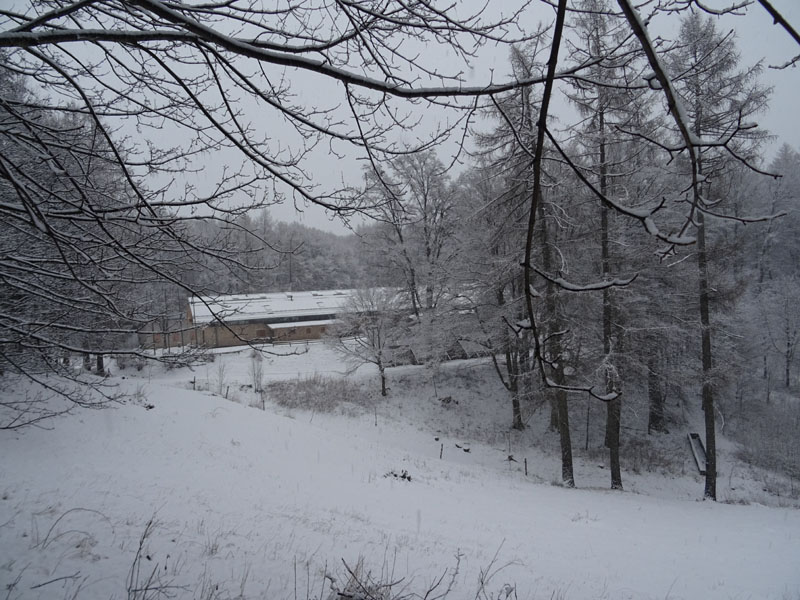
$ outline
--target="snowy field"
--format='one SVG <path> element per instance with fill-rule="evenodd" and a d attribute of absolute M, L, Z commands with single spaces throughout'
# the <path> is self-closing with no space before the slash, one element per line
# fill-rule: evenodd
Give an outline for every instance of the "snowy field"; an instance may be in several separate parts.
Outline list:
<path fill-rule="evenodd" d="M 452 363 L 438 377 L 437 396 L 452 396 L 452 404 L 438 401 L 424 368 L 389 369 L 390 398 L 379 399 L 375 374 L 365 368 L 347 377 L 362 399 L 323 410 L 286 407 L 267 392 L 262 406 L 253 388 L 253 361 L 248 350 L 218 354 L 215 362 L 188 369 L 115 367 L 109 381 L 133 397 L 107 410 L 80 410 L 36 428 L 0 433 L 0 592 L 6 598 L 261 598 L 278 599 L 335 598 L 330 585 L 343 586 L 347 578 L 344 563 L 382 581 L 400 581 L 393 592 L 421 595 L 444 574 L 438 594 L 451 587 L 450 599 L 474 598 L 481 589 L 486 598 L 776 600 L 800 599 L 800 510 L 758 503 L 738 504 L 733 492 L 753 485 L 724 470 L 719 482 L 730 503 L 701 502 L 702 486 L 698 474 L 624 473 L 626 493 L 606 491 L 608 472 L 591 460 L 577 460 L 576 479 L 582 489 L 568 490 L 555 485 L 561 470 L 553 453 L 535 449 L 525 439 L 505 435 L 510 417 L 507 396 L 483 374 L 489 366 L 478 362 Z M 344 368 L 325 346 L 313 343 L 303 354 L 263 360 L 263 380 L 291 380 L 316 373 L 337 379 Z"/>

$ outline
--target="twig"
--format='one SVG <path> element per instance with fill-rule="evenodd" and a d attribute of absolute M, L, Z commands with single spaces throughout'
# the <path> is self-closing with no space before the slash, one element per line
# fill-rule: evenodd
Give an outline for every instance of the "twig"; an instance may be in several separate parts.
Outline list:
<path fill-rule="evenodd" d="M 31 585 L 31 590 L 40 588 L 56 582 L 71 579 L 77 579 L 80 575 L 80 570 L 75 573 L 76 574 L 64 576 L 52 579 L 46 582 L 32 586 Z"/>

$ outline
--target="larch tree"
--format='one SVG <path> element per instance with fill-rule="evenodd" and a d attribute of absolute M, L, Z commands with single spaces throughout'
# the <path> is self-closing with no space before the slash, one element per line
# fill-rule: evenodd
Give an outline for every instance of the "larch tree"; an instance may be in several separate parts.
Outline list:
<path fill-rule="evenodd" d="M 717 188 L 734 162 L 733 154 L 743 160 L 754 160 L 754 151 L 763 135 L 753 130 L 750 119 L 765 108 L 769 91 L 757 83 L 758 65 L 740 70 L 739 59 L 732 33 L 719 33 L 713 20 L 698 13 L 690 13 L 681 23 L 677 50 L 669 57 L 673 80 L 691 127 L 691 134 L 699 141 L 705 140 L 707 145 L 696 153 L 697 196 L 693 203 L 692 217 L 696 225 L 698 284 L 701 337 L 702 393 L 707 461 L 706 468 L 705 497 L 716 500 L 716 445 L 711 312 L 710 308 L 713 285 L 709 280 L 709 265 L 706 218 L 725 217 L 724 197 L 720 196 Z M 725 145 L 727 151 L 720 151 L 717 145 Z"/>
<path fill-rule="evenodd" d="M 492 122 L 492 129 L 477 134 L 476 158 L 478 162 L 476 185 L 482 204 L 472 210 L 474 217 L 465 221 L 463 225 L 472 231 L 480 229 L 483 251 L 494 266 L 490 273 L 477 273 L 470 285 L 483 291 L 483 324 L 488 330 L 487 340 L 495 352 L 503 356 L 505 374 L 495 361 L 497 374 L 512 397 L 512 428 L 520 430 L 526 426 L 522 410 L 522 399 L 531 401 L 534 394 L 532 375 L 534 365 L 531 360 L 531 337 L 523 323 L 525 319 L 523 279 L 519 267 L 524 239 L 524 225 L 527 221 L 534 123 L 539 100 L 534 89 L 522 88 L 492 99 L 493 105 L 487 112 Z M 546 38 L 540 31 L 535 40 L 527 45 L 513 48 L 510 54 L 511 68 L 517 78 L 524 79 L 542 71 L 536 60 L 540 47 Z M 553 412 L 558 411 L 553 399 Z M 558 427 L 557 417 L 552 423 Z"/>
<path fill-rule="evenodd" d="M 573 81 L 574 91 L 569 97 L 577 107 L 584 121 L 576 136 L 586 153 L 582 161 L 595 181 L 599 191 L 605 197 L 619 196 L 626 190 L 620 180 L 628 175 L 635 160 L 636 147 L 632 145 L 628 136 L 621 136 L 619 131 L 639 131 L 642 125 L 636 120 L 644 111 L 641 91 L 633 89 L 629 82 L 640 79 L 641 75 L 636 68 L 636 52 L 632 48 L 624 27 L 608 15 L 608 3 L 603 0 L 586 0 L 579 5 L 581 12 L 574 27 L 577 42 L 570 44 L 571 56 L 577 63 L 594 60 L 589 81 Z M 620 462 L 621 382 L 617 357 L 623 343 L 622 330 L 617 321 L 621 310 L 612 287 L 602 289 L 602 359 L 606 394 L 618 393 L 615 398 L 606 403 L 606 427 L 605 444 L 609 448 L 611 489 L 623 489 Z M 614 240 L 609 206 L 599 202 L 600 220 L 600 277 L 605 280 L 612 278 L 612 263 L 611 244 Z"/>

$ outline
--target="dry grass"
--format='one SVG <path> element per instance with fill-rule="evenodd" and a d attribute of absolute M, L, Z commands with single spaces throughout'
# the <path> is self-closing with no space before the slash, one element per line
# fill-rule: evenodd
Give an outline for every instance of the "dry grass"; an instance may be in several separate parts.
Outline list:
<path fill-rule="evenodd" d="M 372 406 L 377 400 L 375 395 L 365 390 L 360 384 L 341 377 L 327 377 L 317 374 L 309 377 L 287 381 L 273 382 L 266 385 L 265 392 L 268 398 L 279 406 L 291 409 L 298 409 L 324 413 L 332 413 L 347 405 L 365 408 Z"/>

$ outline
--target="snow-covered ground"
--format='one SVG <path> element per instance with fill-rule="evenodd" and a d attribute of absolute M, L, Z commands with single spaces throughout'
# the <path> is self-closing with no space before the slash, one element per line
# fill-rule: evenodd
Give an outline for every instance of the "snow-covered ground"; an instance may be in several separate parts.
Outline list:
<path fill-rule="evenodd" d="M 0 432 L 0 589 L 9 598 L 201 598 L 328 598 L 332 577 L 341 585 L 346 578 L 343 561 L 353 568 L 360 561 L 377 579 L 404 580 L 394 590 L 422 593 L 447 570 L 441 589 L 453 578 L 452 598 L 475 598 L 483 572 L 487 598 L 588 599 L 800 599 L 800 511 L 791 508 L 702 502 L 700 476 L 625 472 L 626 493 L 606 491 L 608 472 L 591 460 L 577 460 L 577 491 L 551 485 L 561 471 L 552 454 L 529 446 L 525 437 L 507 437 L 508 403 L 488 378 L 474 375 L 487 365 L 465 362 L 446 366 L 453 372 L 438 375 L 438 396 L 453 396 L 451 404 L 435 399 L 429 372 L 411 366 L 391 370 L 389 399 L 313 411 L 279 406 L 268 397 L 262 411 L 252 389 L 253 361 L 249 351 L 219 354 L 216 361 L 193 369 L 164 370 L 160 365 L 115 372 L 110 381 L 134 397 L 108 410 L 81 410 L 49 422 L 45 428 Z M 264 380 L 289 380 L 318 373 L 337 378 L 344 368 L 326 346 L 311 344 L 305 353 L 262 361 Z M 366 394 L 378 385 L 367 368 L 348 377 Z M 152 520 L 138 557 L 139 541 Z M 152 590 L 135 595 L 149 580 Z"/>

